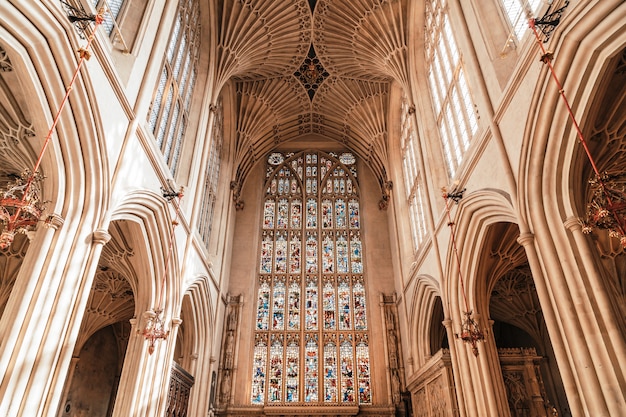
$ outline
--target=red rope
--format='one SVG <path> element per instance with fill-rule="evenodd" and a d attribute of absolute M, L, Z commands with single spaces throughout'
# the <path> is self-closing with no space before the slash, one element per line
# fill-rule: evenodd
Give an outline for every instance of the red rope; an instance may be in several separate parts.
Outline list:
<path fill-rule="evenodd" d="M 451 239 L 456 260 L 458 269 L 459 278 L 461 289 L 462 294 L 465 306 L 465 311 L 469 313 L 470 311 L 464 285 L 464 282 L 461 269 L 461 264 L 456 243 L 454 228 L 455 223 L 451 219 L 449 203 L 448 193 L 444 190 L 443 196 L 445 201 L 448 221 L 448 225 L 451 230 Z"/>
<path fill-rule="evenodd" d="M 177 194 L 178 202 L 176 210 L 176 215 L 174 219 L 171 224 L 170 233 L 171 231 L 171 237 L 165 262 L 164 270 L 162 278 L 161 285 L 159 289 L 159 294 L 157 306 L 157 311 L 163 312 L 164 306 L 164 297 L 167 274 L 169 268 L 169 264 L 173 254 L 173 246 L 175 238 L 175 226 L 178 225 L 178 221 L 180 213 L 180 207 L 182 200 L 183 195 L 182 191 Z"/>
<path fill-rule="evenodd" d="M 80 70 L 85 60 L 90 58 L 88 51 L 95 37 L 96 29 L 104 20 L 103 15 L 104 11 L 101 9 L 95 17 L 95 23 L 94 28 L 89 37 L 85 48 L 79 49 L 80 58 L 60 105 L 52 124 L 49 130 L 32 172 L 28 179 L 24 192 L 23 199 L 25 198 L 30 187 L 42 162 L 43 156 L 51 140 L 54 130 L 60 119 L 60 115 L 68 100 L 69 95 L 78 76 Z"/>

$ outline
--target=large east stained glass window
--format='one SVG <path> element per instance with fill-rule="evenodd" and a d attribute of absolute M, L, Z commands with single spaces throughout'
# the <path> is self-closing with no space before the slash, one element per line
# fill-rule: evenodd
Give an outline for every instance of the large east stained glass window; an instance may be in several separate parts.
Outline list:
<path fill-rule="evenodd" d="M 355 155 L 347 152 L 338 154 L 309 151 L 295 154 L 272 153 L 267 159 L 266 190 L 263 211 L 257 289 L 256 318 L 252 376 L 251 403 L 261 405 L 307 403 L 334 405 L 371 404 L 370 365 L 367 326 L 367 311 L 360 230 L 360 206 Z"/>

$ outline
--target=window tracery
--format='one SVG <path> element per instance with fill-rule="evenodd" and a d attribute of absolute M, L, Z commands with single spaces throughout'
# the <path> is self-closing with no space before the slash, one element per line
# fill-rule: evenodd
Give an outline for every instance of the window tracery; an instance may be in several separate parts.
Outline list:
<path fill-rule="evenodd" d="M 303 152 L 295 154 L 272 153 L 267 157 L 266 194 L 263 206 L 256 312 L 255 342 L 252 376 L 251 404 L 268 404 L 316 403 L 321 404 L 371 404 L 370 371 L 367 319 L 367 311 L 360 231 L 360 212 L 356 160 L 352 153 L 328 154 L 320 152 Z"/>

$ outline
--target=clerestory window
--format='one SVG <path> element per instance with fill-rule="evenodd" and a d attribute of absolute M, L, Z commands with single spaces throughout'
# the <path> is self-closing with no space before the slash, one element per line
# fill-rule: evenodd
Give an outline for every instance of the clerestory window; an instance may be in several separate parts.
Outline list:
<path fill-rule="evenodd" d="M 478 129 L 478 123 L 463 64 L 450 24 L 447 11 L 447 0 L 430 0 L 426 6 L 426 35 L 425 44 L 429 83 L 433 105 L 442 142 L 444 154 L 449 176 L 453 178 L 462 161 L 464 156 L 470 145 L 470 141 Z"/>
<path fill-rule="evenodd" d="M 121 11 L 124 4 L 124 0 L 92 0 L 92 4 L 97 11 L 101 8 L 105 8 L 106 12 L 102 26 L 108 35 L 112 35 L 115 28 L 115 23 L 119 16 Z"/>
<path fill-rule="evenodd" d="M 416 133 L 413 124 L 413 116 L 410 114 L 408 102 L 404 96 L 402 104 L 401 135 L 401 147 L 405 188 L 409 210 L 412 241 L 416 252 L 424 241 L 427 232 L 426 227 L 426 222 L 424 210 L 423 184 L 418 163 L 418 145 L 416 137 Z"/>
<path fill-rule="evenodd" d="M 151 107 L 148 113 L 148 122 L 158 145 L 172 173 L 175 174 L 182 148 L 183 138 L 189 117 L 189 109 L 194 85 L 196 80 L 199 51 L 200 34 L 199 5 L 197 0 L 180 0 L 176 16 L 169 40 L 163 65 Z"/>
<path fill-rule="evenodd" d="M 501 0 L 501 4 L 505 12 L 511 27 L 517 39 L 520 40 L 528 27 L 529 29 L 528 20 L 539 8 L 541 4 L 541 0 Z"/>
<path fill-rule="evenodd" d="M 221 163 L 221 153 L 223 141 L 223 106 L 221 96 L 216 104 L 212 135 L 205 174 L 204 185 L 204 190 L 201 205 L 201 210 L 198 225 L 198 230 L 206 247 L 209 247 L 210 238 L 213 226 L 214 215 L 217 198 L 218 185 Z"/>
<path fill-rule="evenodd" d="M 261 243 L 257 284 L 256 320 L 255 324 L 251 396 L 251 404 L 286 405 L 300 403 L 340 406 L 372 403 L 365 276 L 360 231 L 361 221 L 356 159 L 349 151 L 339 154 L 310 151 L 293 154 L 273 153 L 267 159 L 265 195 L 261 228 Z"/>

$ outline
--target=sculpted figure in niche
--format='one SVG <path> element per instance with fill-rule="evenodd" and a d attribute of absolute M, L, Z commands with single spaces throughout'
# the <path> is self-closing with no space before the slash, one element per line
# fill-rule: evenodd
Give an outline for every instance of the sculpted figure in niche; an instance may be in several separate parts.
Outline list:
<path fill-rule="evenodd" d="M 389 357 L 390 369 L 398 369 L 398 353 L 397 340 L 393 331 L 388 332 L 388 343 Z"/>
<path fill-rule="evenodd" d="M 230 371 L 228 370 L 224 370 L 222 375 L 223 375 L 221 386 L 220 395 L 221 403 L 225 404 L 228 403 L 229 399 L 230 399 L 231 381 Z"/>
<path fill-rule="evenodd" d="M 229 331 L 226 340 L 225 344 L 224 365 L 224 369 L 232 369 L 233 365 L 234 355 L 234 336 L 232 331 Z"/>

